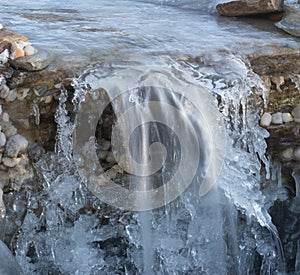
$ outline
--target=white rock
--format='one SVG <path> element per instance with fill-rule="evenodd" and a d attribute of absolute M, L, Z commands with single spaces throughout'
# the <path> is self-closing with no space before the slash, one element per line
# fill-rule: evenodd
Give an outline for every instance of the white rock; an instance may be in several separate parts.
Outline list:
<path fill-rule="evenodd" d="M 0 55 L 0 63 L 4 64 L 8 62 L 9 57 L 9 53 L 8 49 L 5 49 Z"/>
<path fill-rule="evenodd" d="M 294 159 L 299 160 L 300 160 L 300 147 L 296 147 L 294 150 L 293 154 L 294 158 Z"/>
<path fill-rule="evenodd" d="M 294 120 L 291 114 L 289 113 L 282 113 L 282 119 L 284 123 L 288 123 L 293 121 Z"/>
<path fill-rule="evenodd" d="M 261 118 L 260 120 L 260 124 L 262 127 L 266 127 L 270 126 L 272 119 L 272 115 L 269 113 L 264 113 Z"/>
<path fill-rule="evenodd" d="M 0 22 L 0 30 L 3 29 L 3 26 Z"/>
<path fill-rule="evenodd" d="M 8 113 L 4 112 L 2 115 L 2 121 L 5 122 L 9 122 L 9 118 L 10 118 Z"/>
<path fill-rule="evenodd" d="M 299 104 L 293 109 L 292 114 L 294 118 L 295 123 L 296 122 L 300 122 L 300 104 Z"/>
<path fill-rule="evenodd" d="M 23 49 L 26 56 L 33 55 L 35 52 L 36 54 L 36 49 L 32 46 L 30 45 L 28 45 L 23 48 L 25 49 Z"/>
<path fill-rule="evenodd" d="M 28 146 L 28 142 L 25 137 L 22 136 L 18 134 L 17 134 L 8 138 L 6 145 L 6 149 L 5 152 L 8 157 L 15 158 L 22 152 L 25 152 Z"/>
<path fill-rule="evenodd" d="M 281 155 L 282 159 L 288 161 L 288 160 L 292 160 L 293 158 L 293 152 L 294 152 L 293 148 L 290 147 L 281 152 Z"/>
<path fill-rule="evenodd" d="M 283 123 L 283 119 L 282 114 L 281 112 L 277 112 L 277 113 L 272 114 L 272 123 L 278 125 Z"/>

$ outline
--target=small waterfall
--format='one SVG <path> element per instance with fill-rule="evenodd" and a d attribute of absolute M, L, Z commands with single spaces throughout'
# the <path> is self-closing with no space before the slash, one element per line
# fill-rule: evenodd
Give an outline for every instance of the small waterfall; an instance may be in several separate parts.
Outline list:
<path fill-rule="evenodd" d="M 146 66 L 140 63 L 128 62 L 106 65 L 99 65 L 87 70 L 73 83 L 75 90 L 73 97 L 75 118 L 66 110 L 67 90 L 62 90 L 56 116 L 58 126 L 56 152 L 46 154 L 34 165 L 41 178 L 40 188 L 42 192 L 31 192 L 27 213 L 17 240 L 17 259 L 27 273 L 46 271 L 54 273 L 93 274 L 205 274 L 277 274 L 284 271 L 284 259 L 276 228 L 272 223 L 265 196 L 260 189 L 262 162 L 268 174 L 270 164 L 265 156 L 267 132 L 258 126 L 259 108 L 249 109 L 248 99 L 251 94 L 263 95 L 265 91 L 260 79 L 248 68 L 246 61 L 237 57 L 223 55 L 208 59 L 215 61 L 201 66 L 196 63 L 167 59 L 161 63 Z M 111 126 L 111 134 L 106 132 Z"/>

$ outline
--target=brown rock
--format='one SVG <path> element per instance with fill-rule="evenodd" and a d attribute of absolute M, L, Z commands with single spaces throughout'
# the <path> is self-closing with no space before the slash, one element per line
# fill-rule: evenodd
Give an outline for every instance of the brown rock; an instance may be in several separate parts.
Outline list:
<path fill-rule="evenodd" d="M 0 52 L 2 52 L 5 48 L 14 43 L 17 42 L 23 41 L 25 42 L 29 41 L 27 40 L 29 39 L 15 32 L 9 31 L 10 30 L 1 29 L 0 32 Z"/>
<path fill-rule="evenodd" d="M 217 5 L 217 10 L 219 14 L 226 16 L 239 16 L 259 14 L 275 13 L 276 12 L 282 11 L 283 7 L 283 0 L 241 0 L 239 1 L 233 1 L 225 3 L 221 3 Z"/>
<path fill-rule="evenodd" d="M 11 55 L 11 59 L 14 59 L 25 56 L 24 50 L 17 44 L 19 43 L 13 43 L 12 46 L 12 50 L 11 48 L 12 53 Z"/>

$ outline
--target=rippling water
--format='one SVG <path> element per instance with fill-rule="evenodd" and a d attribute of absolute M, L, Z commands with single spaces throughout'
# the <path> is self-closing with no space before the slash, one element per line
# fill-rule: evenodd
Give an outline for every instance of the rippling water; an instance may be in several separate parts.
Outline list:
<path fill-rule="evenodd" d="M 298 41 L 282 33 L 273 26 L 273 22 L 255 19 L 248 19 L 243 21 L 239 19 L 219 17 L 215 12 L 215 2 L 203 1 L 179 0 L 172 1 L 166 0 L 155 0 L 133 1 L 119 0 L 113 1 L 101 0 L 73 1 L 75 0 L 57 1 L 48 0 L 34 1 L 23 0 L 9 1 L 0 0 L 1 11 L 0 16 L 0 21 L 9 29 L 17 31 L 25 35 L 38 47 L 44 47 L 69 59 L 80 60 L 99 60 L 107 57 L 111 58 L 120 56 L 157 55 L 175 53 L 184 53 L 195 54 L 201 51 L 214 50 L 247 51 L 274 43 L 295 46 Z"/>

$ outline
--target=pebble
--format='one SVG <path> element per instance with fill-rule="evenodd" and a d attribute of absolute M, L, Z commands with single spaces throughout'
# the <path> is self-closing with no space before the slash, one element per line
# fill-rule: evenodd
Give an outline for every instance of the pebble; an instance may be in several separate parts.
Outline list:
<path fill-rule="evenodd" d="M 282 113 L 282 119 L 284 123 L 288 123 L 293 121 L 294 120 L 291 114 L 289 113 Z"/>
<path fill-rule="evenodd" d="M 0 96 L 3 100 L 4 99 L 8 96 L 10 91 L 9 87 L 5 84 L 4 85 L 3 84 L 0 92 Z"/>
<path fill-rule="evenodd" d="M 2 132 L 4 133 L 7 138 L 8 138 L 16 134 L 17 133 L 17 129 L 10 123 L 4 122 L 6 123 L 1 123 L 2 128 Z"/>
<path fill-rule="evenodd" d="M 8 113 L 4 112 L 2 115 L 2 121 L 5 122 L 9 122 L 9 120 L 10 118 Z"/>
<path fill-rule="evenodd" d="M 288 161 L 293 159 L 293 152 L 294 152 L 293 148 L 290 147 L 281 152 L 281 155 L 282 159 Z"/>
<path fill-rule="evenodd" d="M 16 166 L 18 164 L 19 164 L 21 159 L 19 158 L 15 158 L 3 157 L 2 159 L 2 163 L 7 167 L 12 168 Z"/>
<path fill-rule="evenodd" d="M 283 119 L 282 114 L 281 112 L 277 112 L 277 113 L 272 114 L 272 123 L 278 125 L 283 123 Z"/>
<path fill-rule="evenodd" d="M 10 57 L 12 58 L 10 59 L 14 59 L 13 60 L 18 58 L 21 57 L 25 56 L 25 54 L 23 50 L 18 43 L 14 42 L 12 45 L 12 53 Z"/>
<path fill-rule="evenodd" d="M 272 121 L 272 115 L 269 113 L 264 113 L 261 118 L 260 120 L 260 124 L 262 127 L 266 127 L 270 126 L 270 125 Z"/>
<path fill-rule="evenodd" d="M 297 104 L 299 105 L 295 105 L 297 106 L 293 109 L 292 114 L 294 118 L 295 123 L 296 122 L 300 122 L 300 104 Z"/>
<path fill-rule="evenodd" d="M 35 52 L 36 54 L 36 49 L 32 46 L 30 45 L 28 45 L 24 47 L 24 50 L 25 56 L 29 56 L 34 54 Z"/>
<path fill-rule="evenodd" d="M 1 132 L 0 133 L 0 147 L 3 147 L 6 143 L 6 139 L 7 141 L 5 134 Z"/>
<path fill-rule="evenodd" d="M 25 137 L 22 136 L 18 134 L 17 134 L 8 138 L 6 145 L 6 151 L 5 149 L 6 156 L 14 158 L 18 157 L 19 153 L 25 152 L 28 146 L 28 142 Z"/>
<path fill-rule="evenodd" d="M 97 155 L 100 160 L 105 160 L 108 154 L 108 151 L 99 151 Z"/>
<path fill-rule="evenodd" d="M 6 102 L 12 102 L 16 100 L 17 96 L 17 91 L 18 90 L 15 89 L 11 90 L 8 94 L 8 95 L 5 99 Z"/>
<path fill-rule="evenodd" d="M 8 49 L 5 49 L 0 55 L 0 63 L 4 64 L 8 62 L 9 57 L 9 53 Z"/>
<path fill-rule="evenodd" d="M 52 102 L 53 98 L 53 97 L 54 96 L 50 95 L 46 97 L 45 100 L 45 104 L 50 104 Z"/>
<path fill-rule="evenodd" d="M 300 160 L 300 147 L 296 147 L 294 150 L 293 155 L 296 160 Z"/>

